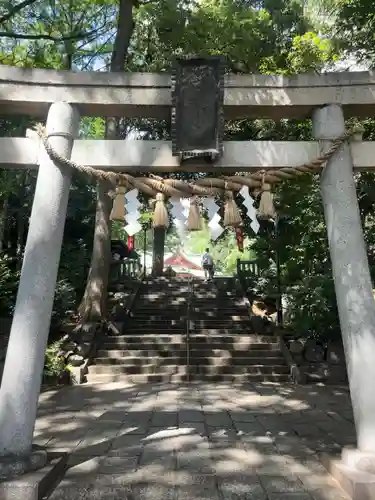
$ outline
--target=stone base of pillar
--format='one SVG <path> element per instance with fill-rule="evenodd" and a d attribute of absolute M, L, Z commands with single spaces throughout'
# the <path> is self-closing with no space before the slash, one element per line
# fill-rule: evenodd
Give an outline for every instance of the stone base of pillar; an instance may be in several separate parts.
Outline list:
<path fill-rule="evenodd" d="M 358 450 L 352 449 L 344 449 L 341 458 L 334 458 L 324 453 L 321 458 L 323 464 L 332 477 L 337 481 L 340 486 L 348 495 L 353 500 L 375 500 L 375 454 L 362 453 Z"/>
<path fill-rule="evenodd" d="M 39 447 L 34 447 L 30 456 L 24 459 L 17 457 L 1 457 L 0 462 L 0 499 L 25 500 L 39 500 L 49 495 L 54 486 L 60 481 L 65 472 L 67 464 L 67 453 L 47 453 L 47 451 Z"/>
<path fill-rule="evenodd" d="M 4 456 L 0 457 L 0 480 L 12 479 L 28 472 L 34 471 L 43 468 L 47 464 L 48 460 L 47 450 L 37 447 L 33 447 L 31 454 L 24 457 L 13 455 Z"/>

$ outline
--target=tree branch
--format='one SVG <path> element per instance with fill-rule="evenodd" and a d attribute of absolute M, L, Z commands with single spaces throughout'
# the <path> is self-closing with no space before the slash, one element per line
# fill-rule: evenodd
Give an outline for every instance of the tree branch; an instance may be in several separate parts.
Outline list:
<path fill-rule="evenodd" d="M 93 35 L 97 33 L 98 29 L 85 33 L 78 33 L 59 37 L 55 37 L 51 35 L 45 34 L 34 34 L 36 35 L 28 34 L 20 34 L 9 32 L 0 32 L 0 37 L 19 39 L 34 40 L 45 40 L 57 42 L 62 42 L 72 40 L 80 40 Z"/>
<path fill-rule="evenodd" d="M 39 0 L 25 0 L 16 5 L 9 11 L 7 13 L 0 17 L 0 24 L 1 24 L 9 20 L 24 8 L 33 4 L 37 2 Z"/>

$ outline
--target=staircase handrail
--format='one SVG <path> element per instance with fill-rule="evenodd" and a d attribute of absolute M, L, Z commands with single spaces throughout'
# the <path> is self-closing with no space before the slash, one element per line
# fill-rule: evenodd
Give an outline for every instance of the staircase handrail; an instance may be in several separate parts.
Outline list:
<path fill-rule="evenodd" d="M 194 290 L 193 280 L 190 276 L 188 279 L 188 293 L 187 302 L 186 325 L 186 355 L 187 377 L 187 381 L 190 382 L 190 323 L 191 311 L 192 301 Z"/>

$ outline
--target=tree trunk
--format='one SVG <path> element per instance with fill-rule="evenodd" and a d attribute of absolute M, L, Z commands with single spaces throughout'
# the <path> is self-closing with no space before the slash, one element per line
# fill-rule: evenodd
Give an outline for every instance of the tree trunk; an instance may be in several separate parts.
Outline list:
<path fill-rule="evenodd" d="M 112 186 L 106 182 L 99 182 L 97 189 L 97 204 L 92 259 L 84 295 L 78 311 L 82 322 L 97 322 L 106 318 L 106 305 L 111 252 L 110 253 L 111 230 L 110 214 L 112 206 L 112 199 L 107 195 Z M 120 72 L 124 71 L 130 40 L 134 29 L 133 12 L 133 6 L 134 0 L 120 0 L 117 31 L 111 61 L 110 72 Z M 106 125 L 106 139 L 118 139 L 118 121 L 114 118 L 108 118 Z"/>
<path fill-rule="evenodd" d="M 108 196 L 108 192 L 111 186 L 108 182 L 98 182 L 97 187 L 97 201 L 94 238 L 92 259 L 85 291 L 82 301 L 79 308 L 79 314 L 83 322 L 92 322 L 99 321 L 106 317 L 106 295 L 108 283 L 108 275 L 110 260 L 110 222 L 109 218 L 112 205 L 112 199 Z"/>
<path fill-rule="evenodd" d="M 20 206 L 17 212 L 17 248 L 16 246 L 17 269 L 20 270 L 22 266 L 22 259 L 25 241 L 26 215 L 24 202 L 25 198 L 25 188 L 27 184 L 29 176 L 27 171 L 22 172 L 20 177 L 21 183 L 19 191 L 20 201 Z"/>
<path fill-rule="evenodd" d="M 6 193 L 1 203 L 0 216 L 0 254 L 3 250 L 4 246 L 4 239 L 6 223 L 8 211 L 8 206 L 9 198 L 8 193 Z"/>

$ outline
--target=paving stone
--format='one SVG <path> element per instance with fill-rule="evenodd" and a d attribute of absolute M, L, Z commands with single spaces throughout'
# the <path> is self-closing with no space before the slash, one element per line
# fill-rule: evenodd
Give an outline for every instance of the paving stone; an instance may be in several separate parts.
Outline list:
<path fill-rule="evenodd" d="M 76 453 L 80 453 L 84 455 L 101 455 L 107 453 L 110 448 L 111 448 L 113 439 L 116 437 L 117 431 L 116 429 L 106 429 L 102 431 L 98 429 L 95 429 L 86 434 L 82 441 L 81 440 L 75 450 Z"/>
<path fill-rule="evenodd" d="M 99 474 L 124 474 L 128 472 L 133 472 L 138 469 L 138 464 L 139 458 L 130 456 L 123 457 L 119 456 L 107 456 L 102 459 L 97 472 Z"/>
<path fill-rule="evenodd" d="M 187 409 L 185 410 L 180 410 L 178 413 L 178 417 L 179 423 L 180 425 L 185 423 L 198 422 L 204 422 L 204 413 L 200 410 Z"/>
<path fill-rule="evenodd" d="M 239 422 L 254 422 L 256 421 L 256 417 L 252 413 L 244 411 L 229 411 L 229 414 L 231 419 L 234 423 Z"/>
<path fill-rule="evenodd" d="M 177 455 L 177 469 L 187 471 L 190 473 L 213 474 L 214 472 L 214 466 L 209 455 L 207 456 L 200 456 L 196 453 L 192 454 L 186 454 L 178 452 Z"/>
<path fill-rule="evenodd" d="M 96 498 L 91 496 L 90 486 L 89 482 L 87 485 L 81 485 L 73 484 L 69 481 L 63 481 L 59 483 L 52 493 L 48 498 L 48 500 L 87 500 L 90 498 Z"/>
<path fill-rule="evenodd" d="M 123 423 L 127 416 L 125 411 L 117 410 L 112 410 L 104 412 L 98 419 L 100 421 L 105 421 L 117 423 Z"/>
<path fill-rule="evenodd" d="M 259 477 L 255 474 L 252 475 L 248 474 L 232 474 L 228 477 L 218 481 L 218 487 L 223 500 L 246 500 L 250 499 L 259 500 L 267 500 L 267 494 L 260 481 Z"/>
<path fill-rule="evenodd" d="M 321 436 L 321 430 L 317 426 L 309 424 L 304 424 L 298 423 L 300 424 L 294 424 L 293 423 L 292 428 L 297 435 L 303 437 L 317 437 Z"/>
<path fill-rule="evenodd" d="M 294 466 L 286 459 L 282 456 L 277 456 L 278 460 L 272 460 L 272 458 L 265 457 L 265 461 L 257 468 L 257 472 L 258 472 L 260 476 L 282 476 L 286 478 L 293 478 L 298 479 L 298 468 L 300 472 L 304 470 L 301 466 L 300 468 Z"/>
<path fill-rule="evenodd" d="M 141 454 L 143 447 L 143 437 L 138 435 L 133 435 L 125 434 L 123 435 L 118 435 L 112 440 L 111 445 L 108 451 L 108 456 L 131 457 L 137 457 Z"/>
<path fill-rule="evenodd" d="M 96 486 L 92 487 L 89 491 L 89 500 L 133 500 L 134 498 L 132 488 L 129 486 L 120 486 L 107 484 L 107 485 Z M 77 499 L 73 496 L 68 499 L 71 500 L 75 500 Z M 82 499 L 86 500 L 86 498 Z"/>
<path fill-rule="evenodd" d="M 102 456 L 82 456 L 73 454 L 69 457 L 67 465 L 68 467 L 65 478 L 72 480 L 80 480 L 82 479 L 86 480 L 96 474 L 98 471 L 103 458 Z"/>
<path fill-rule="evenodd" d="M 156 485 L 141 484 L 133 487 L 132 491 L 134 500 L 176 500 L 176 487 L 168 487 Z"/>
<path fill-rule="evenodd" d="M 233 422 L 232 420 L 227 412 L 223 411 L 224 412 L 204 412 L 204 418 L 207 426 L 212 427 L 218 427 L 229 428 L 233 427 Z"/>
<path fill-rule="evenodd" d="M 297 493 L 277 494 L 270 494 L 268 497 L 269 500 L 313 500 L 312 496 L 308 493 L 307 492 L 305 493 Z"/>
<path fill-rule="evenodd" d="M 200 475 L 193 475 L 188 477 L 184 484 L 177 486 L 176 491 L 176 500 L 221 500 L 220 498 L 216 480 L 214 476 Z"/>
<path fill-rule="evenodd" d="M 260 475 L 260 480 L 264 488 L 268 494 L 279 493 L 295 493 L 304 492 L 305 488 L 302 482 L 298 478 L 292 479 L 291 477 L 287 478 L 280 476 L 276 476 Z"/>
<path fill-rule="evenodd" d="M 146 465 L 155 464 L 159 464 L 169 471 L 174 471 L 177 466 L 177 459 L 176 455 L 173 451 L 165 453 L 157 449 L 151 449 L 144 447 L 138 461 L 138 466 L 141 467 Z"/>
<path fill-rule="evenodd" d="M 350 500 L 350 497 L 346 495 L 347 494 L 338 487 L 334 487 L 336 488 L 324 488 L 320 490 L 315 490 L 310 492 L 311 496 L 314 500 Z"/>
<path fill-rule="evenodd" d="M 109 500 L 145 498 L 231 500 L 254 499 L 267 500 L 348 500 L 345 495 L 327 473 L 317 457 L 320 450 L 340 451 L 342 446 L 355 438 L 349 394 L 335 388 L 315 387 L 298 387 L 286 384 L 258 384 L 234 387 L 230 384 L 197 383 L 189 385 L 157 384 L 134 388 L 124 384 L 103 384 L 99 386 L 73 387 L 59 393 L 49 400 L 41 399 L 35 431 L 36 440 L 41 442 L 49 439 L 48 447 L 72 452 L 65 478 L 53 494 L 52 500 L 85 500 L 94 499 Z"/>
<path fill-rule="evenodd" d="M 178 413 L 176 412 L 154 412 L 151 419 L 150 424 L 151 427 L 164 427 L 177 426 L 178 424 Z"/>
<path fill-rule="evenodd" d="M 65 433 L 56 433 L 54 437 L 48 442 L 48 447 L 51 451 L 62 452 L 68 452 L 75 449 L 84 438 L 87 432 L 85 429 L 81 429 L 76 431 Z"/>
<path fill-rule="evenodd" d="M 118 430 L 118 435 L 134 435 L 143 436 L 147 434 L 149 429 L 149 425 L 141 425 L 140 423 L 136 423 L 132 424 L 128 422 L 125 422 Z"/>
<path fill-rule="evenodd" d="M 234 424 L 236 431 L 244 435 L 244 434 L 249 435 L 255 436 L 256 435 L 265 435 L 265 429 L 259 423 L 246 421 L 247 422 L 240 422 L 238 421 L 234 423 Z"/>

